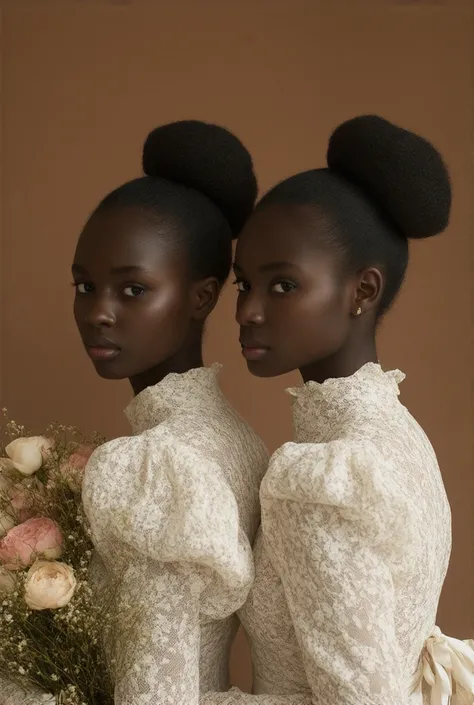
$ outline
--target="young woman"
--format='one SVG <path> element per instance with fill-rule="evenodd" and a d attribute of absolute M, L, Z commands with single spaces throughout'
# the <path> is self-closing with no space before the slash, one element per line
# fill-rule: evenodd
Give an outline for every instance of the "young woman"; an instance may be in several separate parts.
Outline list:
<path fill-rule="evenodd" d="M 299 368 L 305 385 L 292 390 L 295 442 L 285 444 L 274 454 L 261 488 L 262 532 L 256 547 L 256 581 L 241 615 L 252 645 L 255 674 L 255 701 L 264 705 L 418 705 L 425 701 L 431 705 L 471 705 L 474 701 L 474 651 L 465 643 L 445 637 L 435 626 L 438 601 L 448 565 L 451 543 L 450 511 L 434 451 L 423 431 L 399 400 L 400 371 L 384 372 L 378 362 L 375 338 L 378 323 L 390 307 L 402 283 L 408 261 L 408 239 L 435 236 L 447 227 L 451 201 L 450 178 L 439 154 L 429 142 L 378 117 L 363 116 L 342 124 L 331 137 L 327 158 L 328 167 L 299 174 L 276 186 L 263 198 L 239 239 L 235 262 L 239 295 L 237 309 L 242 351 L 252 374 L 270 378 Z M 217 702 L 234 705 L 253 697 L 232 691 Z"/>
<path fill-rule="evenodd" d="M 95 452 L 85 474 L 83 496 L 96 547 L 98 579 L 118 587 L 119 604 L 131 603 L 135 624 L 130 632 L 127 608 L 117 613 L 116 648 L 119 655 L 115 705 L 191 705 L 199 701 L 199 690 L 228 690 L 228 656 L 236 625 L 235 611 L 244 603 L 253 579 L 252 543 L 259 523 L 259 486 L 269 460 L 262 443 L 226 401 L 218 385 L 218 367 L 202 368 L 202 338 L 205 321 L 213 309 L 232 263 L 232 241 L 254 208 L 256 183 L 250 156 L 238 139 L 223 128 L 190 120 L 159 127 L 146 140 L 143 157 L 145 176 L 125 184 L 107 196 L 90 217 L 79 239 L 72 268 L 76 292 L 74 314 L 84 346 L 101 378 L 129 379 L 136 395 L 126 412 L 135 435 L 110 441 Z M 13 705 L 23 701 L 14 692 L 6 702 Z"/>

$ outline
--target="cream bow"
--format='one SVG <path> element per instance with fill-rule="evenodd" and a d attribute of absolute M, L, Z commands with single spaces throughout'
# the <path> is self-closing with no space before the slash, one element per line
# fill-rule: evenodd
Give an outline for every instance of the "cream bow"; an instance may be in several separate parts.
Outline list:
<path fill-rule="evenodd" d="M 432 633 L 425 642 L 422 659 L 422 677 L 431 688 L 431 705 L 474 705 L 474 641 L 463 641 L 445 636 L 437 626 Z"/>

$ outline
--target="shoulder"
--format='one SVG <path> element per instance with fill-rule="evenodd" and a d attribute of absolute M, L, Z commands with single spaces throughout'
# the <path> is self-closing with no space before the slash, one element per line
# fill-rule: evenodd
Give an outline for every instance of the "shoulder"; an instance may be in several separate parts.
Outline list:
<path fill-rule="evenodd" d="M 133 437 L 119 438 L 100 447 L 92 456 L 87 466 L 83 487 L 84 506 L 96 534 L 100 532 L 140 547 L 141 552 L 164 561 L 198 558 L 205 544 L 208 552 L 225 555 L 227 540 L 236 540 L 240 530 L 239 513 L 236 500 L 219 465 L 202 456 L 200 452 L 178 438 L 165 427 Z"/>
<path fill-rule="evenodd" d="M 135 485 L 141 485 L 148 475 L 147 470 L 159 465 L 161 472 L 165 471 L 165 467 L 182 448 L 183 444 L 163 425 L 154 429 L 135 436 L 126 436 L 114 439 L 98 447 L 91 456 L 87 465 L 84 477 L 83 488 L 84 493 L 97 489 L 102 485 L 107 487 L 107 492 L 113 494 L 119 487 L 123 490 L 125 486 L 131 489 Z"/>
<path fill-rule="evenodd" d="M 221 617 L 235 611 L 245 600 L 253 578 L 253 564 L 251 547 L 240 525 L 239 510 L 234 496 L 219 465 L 204 458 L 200 452 L 178 438 L 167 429 L 154 430 L 135 437 L 117 439 L 101 447 L 93 454 L 87 468 L 83 489 L 84 507 L 90 522 L 96 547 L 107 562 L 115 555 L 126 555 L 129 561 L 137 559 L 177 565 L 187 574 L 205 574 L 207 587 L 202 596 L 202 609 L 208 614 Z"/>
<path fill-rule="evenodd" d="M 357 522 L 361 531 L 364 526 L 373 534 L 375 525 L 379 527 L 380 533 L 388 537 L 395 526 L 402 528 L 409 513 L 409 499 L 394 479 L 392 461 L 381 453 L 376 444 L 369 440 L 344 439 L 321 444 L 307 443 L 286 443 L 272 457 L 261 489 L 262 511 L 272 514 L 276 503 L 291 502 L 294 510 L 297 505 L 304 506 L 307 511 L 323 512 L 334 511 L 341 520 Z"/>

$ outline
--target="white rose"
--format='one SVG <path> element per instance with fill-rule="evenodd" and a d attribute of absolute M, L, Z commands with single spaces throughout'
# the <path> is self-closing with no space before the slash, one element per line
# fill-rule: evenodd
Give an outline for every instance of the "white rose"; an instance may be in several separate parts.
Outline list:
<path fill-rule="evenodd" d="M 41 436 L 31 436 L 33 437 L 18 438 L 12 441 L 5 449 L 16 470 L 25 475 L 32 475 L 41 468 L 46 454 L 52 448 L 53 444 L 51 440 Z"/>
<path fill-rule="evenodd" d="M 73 569 L 66 564 L 55 561 L 49 561 L 39 560 L 30 568 L 25 585 L 25 601 L 30 608 L 38 611 L 46 609 L 57 609 L 63 607 L 69 603 L 75 591 L 76 585 L 76 580 Z"/>
<path fill-rule="evenodd" d="M 5 594 L 13 591 L 16 585 L 14 576 L 11 572 L 0 566 L 0 594 Z"/>

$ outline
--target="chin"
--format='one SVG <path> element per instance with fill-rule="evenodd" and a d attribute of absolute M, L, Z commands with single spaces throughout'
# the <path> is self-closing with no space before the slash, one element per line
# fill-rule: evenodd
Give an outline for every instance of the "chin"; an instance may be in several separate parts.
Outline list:
<path fill-rule="evenodd" d="M 261 378 L 273 378 L 283 375 L 292 370 L 279 370 L 272 366 L 264 363 L 263 361 L 253 361 L 247 360 L 246 362 L 248 370 L 253 376 Z"/>
<path fill-rule="evenodd" d="M 130 375 L 124 374 L 118 369 L 114 369 L 112 365 L 105 363 L 94 363 L 94 368 L 98 376 L 103 379 L 110 380 L 121 380 L 128 379 Z"/>

